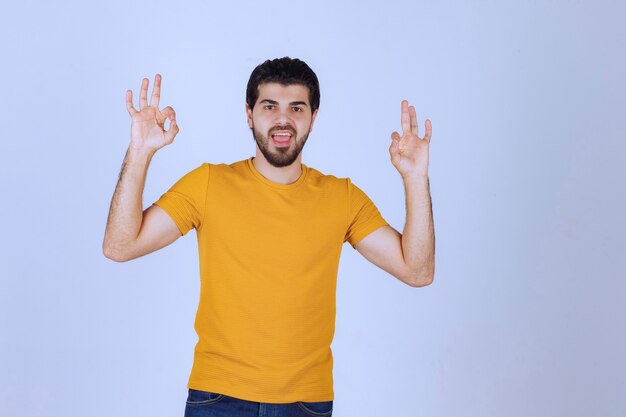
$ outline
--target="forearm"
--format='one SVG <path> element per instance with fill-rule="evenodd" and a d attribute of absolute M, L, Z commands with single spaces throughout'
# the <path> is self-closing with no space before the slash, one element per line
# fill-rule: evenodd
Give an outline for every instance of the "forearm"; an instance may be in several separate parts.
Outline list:
<path fill-rule="evenodd" d="M 147 172 L 153 153 L 148 151 L 137 151 L 130 146 L 125 157 L 111 203 L 103 244 L 104 255 L 114 260 L 128 250 L 139 234 L 141 228 L 143 215 L 142 196 Z"/>
<path fill-rule="evenodd" d="M 402 251 L 406 265 L 413 273 L 418 283 L 426 285 L 431 283 L 434 277 L 434 260 L 435 244 L 434 227 L 428 177 L 417 176 L 403 179 L 406 196 L 406 221 L 402 236 Z"/>

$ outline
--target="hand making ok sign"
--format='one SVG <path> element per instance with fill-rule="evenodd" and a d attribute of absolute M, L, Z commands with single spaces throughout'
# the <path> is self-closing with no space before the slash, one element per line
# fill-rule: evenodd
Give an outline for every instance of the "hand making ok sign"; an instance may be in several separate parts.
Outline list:
<path fill-rule="evenodd" d="M 397 132 L 394 131 L 391 135 L 392 142 L 389 149 L 392 163 L 404 179 L 428 176 L 428 170 L 429 148 L 432 132 L 432 128 L 431 121 L 427 119 L 425 123 L 425 135 L 422 139 L 418 135 L 418 123 L 414 106 L 409 106 L 407 101 L 403 100 L 401 104 L 401 118 L 402 136 Z"/>
<path fill-rule="evenodd" d="M 161 82 L 161 76 L 156 73 L 150 103 L 148 104 L 147 97 L 149 80 L 145 77 L 142 81 L 139 100 L 139 112 L 134 108 L 132 98 L 132 90 L 127 90 L 126 95 L 126 106 L 132 120 L 131 129 L 131 147 L 140 150 L 149 151 L 153 152 L 171 143 L 179 131 L 175 116 L 175 111 L 169 106 L 160 111 L 159 105 Z M 163 125 L 168 118 L 170 121 L 169 129 L 166 131 Z"/>

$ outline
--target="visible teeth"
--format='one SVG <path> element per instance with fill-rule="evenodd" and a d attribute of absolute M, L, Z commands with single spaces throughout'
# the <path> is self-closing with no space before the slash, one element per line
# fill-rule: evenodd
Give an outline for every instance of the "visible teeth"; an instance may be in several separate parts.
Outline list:
<path fill-rule="evenodd" d="M 273 135 L 277 136 L 290 136 L 290 134 L 286 133 L 277 133 Z"/>

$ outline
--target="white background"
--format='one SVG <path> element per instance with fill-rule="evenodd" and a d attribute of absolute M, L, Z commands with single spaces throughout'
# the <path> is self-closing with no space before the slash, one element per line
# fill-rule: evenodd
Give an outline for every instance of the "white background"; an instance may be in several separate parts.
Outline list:
<path fill-rule="evenodd" d="M 162 106 L 174 106 L 181 130 L 173 145 L 159 152 L 151 164 L 143 201 L 150 205 L 182 175 L 203 162 L 233 162 L 254 155 L 254 145 L 244 114 L 245 86 L 252 69 L 265 59 L 286 56 L 302 58 L 315 70 L 321 82 L 321 105 L 315 128 L 305 148 L 303 162 L 328 174 L 350 178 L 371 197 L 387 220 L 399 230 L 404 224 L 404 195 L 401 180 L 388 158 L 389 134 L 400 127 L 400 101 L 405 98 L 416 106 L 421 127 L 428 116 L 433 122 L 430 175 L 436 234 L 436 274 L 433 286 L 412 289 L 364 260 L 345 244 L 338 277 L 336 336 L 332 347 L 335 359 L 335 417 L 370 416 L 624 416 L 626 412 L 626 348 L 625 173 L 626 59 L 626 5 L 623 1 L 429 2 L 412 1 L 358 2 L 60 2 L 24 1 L 3 6 L 0 82 L 1 139 L 0 178 L 2 182 L 0 268 L 0 416 L 182 416 L 196 336 L 192 327 L 200 289 L 194 232 L 162 251 L 122 265 L 103 258 L 101 245 L 109 204 L 129 137 L 130 121 L 123 102 L 126 88 L 137 92 L 142 78 L 163 74 Z"/>

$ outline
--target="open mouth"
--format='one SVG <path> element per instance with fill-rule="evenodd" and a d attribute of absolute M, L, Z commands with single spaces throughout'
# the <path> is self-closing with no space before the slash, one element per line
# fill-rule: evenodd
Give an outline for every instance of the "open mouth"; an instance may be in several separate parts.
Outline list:
<path fill-rule="evenodd" d="M 288 146 L 290 142 L 292 137 L 292 133 L 291 132 L 283 131 L 278 131 L 273 133 L 270 135 L 275 146 L 281 147 Z"/>

